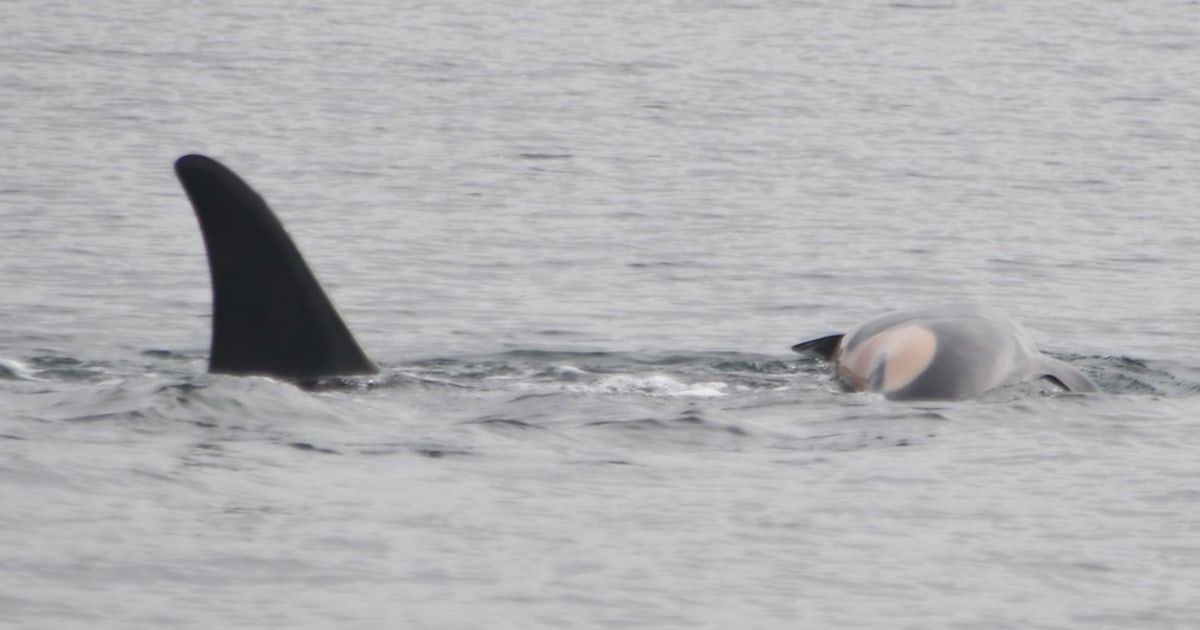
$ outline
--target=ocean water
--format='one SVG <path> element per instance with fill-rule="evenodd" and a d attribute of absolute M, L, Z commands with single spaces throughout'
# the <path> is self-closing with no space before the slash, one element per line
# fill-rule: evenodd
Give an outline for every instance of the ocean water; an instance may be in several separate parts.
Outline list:
<path fill-rule="evenodd" d="M 1169 0 L 1138 2 L 534 2 L 52 2 L 8 0 L 0 24 L 0 564 L 0 627 L 693 628 L 1188 628 L 1200 626 L 1200 352 L 1200 3 Z M 185 152 L 206 152 L 238 171 L 270 201 L 382 374 L 316 392 L 268 379 L 206 375 L 210 296 L 202 240 L 170 164 Z M 1023 322 L 1044 349 L 1089 373 L 1104 392 L 1078 396 L 1019 385 L 962 403 L 900 403 L 839 391 L 821 363 L 789 353 L 790 344 L 895 310 L 955 301 L 985 302 Z"/>

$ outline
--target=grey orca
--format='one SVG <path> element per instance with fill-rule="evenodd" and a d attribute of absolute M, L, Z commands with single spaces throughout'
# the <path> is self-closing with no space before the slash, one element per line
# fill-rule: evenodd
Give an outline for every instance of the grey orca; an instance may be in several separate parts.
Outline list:
<path fill-rule="evenodd" d="M 323 377 L 374 374 L 379 369 L 368 359 L 331 303 L 283 227 L 261 196 L 229 169 L 203 155 L 185 155 L 175 162 L 175 172 L 193 206 L 203 234 L 212 283 L 213 309 L 209 372 L 239 375 L 263 375 L 301 382 L 311 382 Z"/>
<path fill-rule="evenodd" d="M 837 380 L 848 390 L 880 393 L 891 400 L 955 400 L 976 397 L 997 387 L 1037 378 L 1044 378 L 1072 392 L 1092 392 L 1098 389 L 1089 378 L 1068 363 L 1042 354 L 1021 327 L 1002 313 L 977 305 L 953 304 L 917 311 L 899 312 L 866 322 L 848 333 L 831 335 L 805 341 L 791 347 L 796 352 L 815 354 L 833 363 Z"/>

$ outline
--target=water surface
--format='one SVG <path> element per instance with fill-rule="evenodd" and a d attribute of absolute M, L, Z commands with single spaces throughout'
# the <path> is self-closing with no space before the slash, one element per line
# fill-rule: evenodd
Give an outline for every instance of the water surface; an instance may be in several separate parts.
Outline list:
<path fill-rule="evenodd" d="M 6 155 L 0 191 L 0 561 L 0 625 L 19 627 L 747 627 L 1180 628 L 1200 624 L 1200 547 L 1197 543 L 1200 315 L 1195 203 L 1200 173 L 1199 7 L 1194 3 L 668 2 L 337 3 L 302 6 L 276 0 L 172 5 L 149 1 L 76 5 L 13 1 L 0 22 L 0 135 Z M 314 392 L 270 380 L 205 375 L 210 295 L 202 241 L 170 162 L 193 150 L 211 154 L 242 174 L 271 201 L 367 351 L 386 367 L 381 377 Z M 953 301 L 985 302 L 1019 319 L 1046 350 L 1083 368 L 1106 391 L 1082 397 L 1020 385 L 965 403 L 901 404 L 839 392 L 819 363 L 786 352 L 790 344 L 889 312 Z"/>

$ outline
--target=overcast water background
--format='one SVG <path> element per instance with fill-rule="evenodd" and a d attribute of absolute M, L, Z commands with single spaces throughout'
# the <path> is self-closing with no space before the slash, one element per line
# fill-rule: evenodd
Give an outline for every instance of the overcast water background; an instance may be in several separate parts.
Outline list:
<path fill-rule="evenodd" d="M 1194 628 L 1200 626 L 1200 190 L 1200 4 L 1194 1 L 1094 2 L 714 2 L 207 2 L 7 0 L 0 29 L 0 627 Z M 207 152 L 240 173 L 272 203 L 368 353 L 387 368 L 381 377 L 346 388 L 311 393 L 270 379 L 206 375 L 210 296 L 201 235 L 170 167 L 185 152 Z M 969 402 L 906 404 L 839 392 L 818 362 L 790 354 L 790 344 L 895 310 L 963 300 L 992 304 L 1022 322 L 1045 349 L 1080 366 L 1106 391 L 1084 397 L 1019 386 Z"/>

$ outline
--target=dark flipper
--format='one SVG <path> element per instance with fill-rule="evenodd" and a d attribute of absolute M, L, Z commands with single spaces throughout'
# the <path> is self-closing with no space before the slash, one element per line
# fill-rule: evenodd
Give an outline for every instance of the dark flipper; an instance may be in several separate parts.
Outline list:
<path fill-rule="evenodd" d="M 791 347 L 792 350 L 799 353 L 804 353 L 815 354 L 826 360 L 830 359 L 836 350 L 844 335 L 842 334 L 834 334 L 801 342 Z"/>
<path fill-rule="evenodd" d="M 213 319 L 209 369 L 213 373 L 266 375 L 295 380 L 308 380 L 328 376 L 377 373 L 377 367 L 367 358 L 332 305 L 280 223 L 261 197 L 234 173 L 212 159 L 199 155 L 187 155 L 176 161 L 175 170 L 193 206 L 200 223 L 208 255 L 213 291 Z"/>

